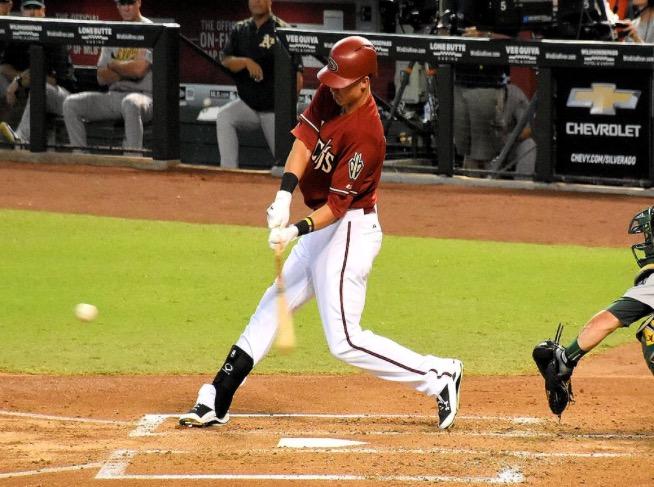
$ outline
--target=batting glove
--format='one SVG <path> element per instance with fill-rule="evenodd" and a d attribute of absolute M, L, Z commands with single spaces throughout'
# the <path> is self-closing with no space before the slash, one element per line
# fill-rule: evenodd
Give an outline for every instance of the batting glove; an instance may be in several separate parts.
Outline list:
<path fill-rule="evenodd" d="M 279 250 L 284 250 L 289 243 L 297 238 L 298 234 L 298 229 L 296 225 L 292 225 L 283 228 L 277 227 L 273 228 L 270 232 L 268 240 L 270 248 L 273 250 L 281 249 Z"/>
<path fill-rule="evenodd" d="M 268 227 L 271 229 L 278 227 L 282 228 L 287 226 L 290 216 L 290 205 L 292 196 L 290 192 L 283 190 L 281 190 L 276 193 L 275 201 L 267 208 L 267 219 Z"/>

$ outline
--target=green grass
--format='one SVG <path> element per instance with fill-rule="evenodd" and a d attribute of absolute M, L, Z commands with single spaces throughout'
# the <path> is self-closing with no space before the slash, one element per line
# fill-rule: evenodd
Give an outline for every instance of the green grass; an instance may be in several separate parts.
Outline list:
<path fill-rule="evenodd" d="M 271 283 L 274 269 L 264 229 L 221 225 L 203 225 L 0 210 L 0 371 L 38 373 L 213 373 L 248 320 L 265 288 Z M 559 320 L 568 324 L 563 341 L 568 342 L 588 317 L 622 293 L 629 286 L 635 267 L 627 250 L 415 238 L 387 236 L 370 278 L 367 303 L 362 325 L 423 353 L 464 358 L 467 372 L 478 374 L 512 374 L 533 371 L 529 352 L 535 343 L 552 335 Z M 258 366 L 257 372 L 288 372 L 341 373 L 355 370 L 330 357 L 313 301 L 296 315 L 298 350 L 290 356 L 277 356 L 274 352 Z M 96 304 L 101 314 L 94 323 L 82 324 L 73 317 L 73 306 L 80 301 Z M 634 339 L 632 330 L 615 333 L 602 348 Z"/>

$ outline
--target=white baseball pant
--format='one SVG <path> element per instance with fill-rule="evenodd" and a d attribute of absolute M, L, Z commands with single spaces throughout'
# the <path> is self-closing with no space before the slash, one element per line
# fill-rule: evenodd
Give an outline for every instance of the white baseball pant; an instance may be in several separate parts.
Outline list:
<path fill-rule="evenodd" d="M 325 228 L 301 237 L 291 252 L 283 267 L 283 275 L 288 303 L 291 310 L 296 310 L 315 295 L 324 331 L 330 351 L 335 357 L 349 364 L 367 371 L 383 379 L 405 383 L 431 397 L 439 394 L 454 372 L 452 360 L 419 354 L 371 331 L 361 329 L 360 320 L 365 302 L 367 279 L 373 262 L 381 247 L 382 232 L 376 213 L 364 214 L 364 210 L 349 210 L 341 220 Z M 250 321 L 236 344 L 252 357 L 255 365 L 267 354 L 273 342 L 277 327 L 276 288 L 274 283 L 265 293 Z"/>
<path fill-rule="evenodd" d="M 268 146 L 274 157 L 274 148 L 275 116 L 274 112 L 257 112 L 240 99 L 236 99 L 223 106 L 218 112 L 216 122 L 217 139 L 220 158 L 220 166 L 226 168 L 237 168 L 239 164 L 239 143 L 237 129 L 252 130 L 261 127 Z"/>
<path fill-rule="evenodd" d="M 63 104 L 65 100 L 70 94 L 66 89 L 60 86 L 54 86 L 50 84 L 46 84 L 46 113 L 49 113 L 59 115 L 63 115 Z M 28 96 L 27 102 L 18 126 L 16 130 L 16 134 L 21 141 L 25 143 L 29 143 L 31 134 L 30 127 L 30 122 L 31 118 L 30 111 L 30 106 L 31 96 Z"/>
<path fill-rule="evenodd" d="M 78 147 L 87 147 L 87 140 L 85 122 L 123 119 L 125 128 L 124 149 L 143 149 L 143 124 L 152 120 L 153 112 L 153 100 L 149 94 L 134 92 L 126 92 L 110 91 L 105 93 L 97 92 L 84 92 L 68 96 L 63 105 L 64 119 L 71 145 Z"/>

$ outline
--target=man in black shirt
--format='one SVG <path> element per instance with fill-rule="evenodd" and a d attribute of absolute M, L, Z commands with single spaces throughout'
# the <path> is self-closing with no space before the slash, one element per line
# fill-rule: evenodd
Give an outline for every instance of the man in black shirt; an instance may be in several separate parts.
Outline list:
<path fill-rule="evenodd" d="M 217 114 L 217 137 L 222 167 L 238 168 L 238 158 L 239 146 L 237 129 L 253 129 L 261 127 L 270 150 L 274 154 L 274 53 L 273 48 L 277 40 L 275 31 L 277 27 L 289 25 L 271 13 L 272 0 L 247 0 L 252 17 L 236 23 L 228 41 L 220 56 L 222 65 L 231 71 L 238 90 L 239 98 L 225 105 Z M 298 93 L 302 86 L 302 67 L 300 62 L 296 62 Z"/>
<path fill-rule="evenodd" d="M 62 115 L 63 102 L 74 88 L 75 82 L 72 65 L 66 47 L 62 45 L 46 45 L 45 52 L 47 81 L 46 88 L 46 112 Z M 0 71 L 5 77 L 13 76 L 12 80 L 6 90 L 5 97 L 9 106 L 14 106 L 21 93 L 26 93 L 30 85 L 30 44 L 26 42 L 10 42 L 5 49 L 0 62 Z M 15 132 L 7 122 L 0 123 L 0 133 L 5 140 L 10 143 L 30 143 L 30 113 L 28 96 L 26 106 L 23 112 L 18 127 Z M 21 0 L 21 16 L 26 17 L 38 18 L 45 17 L 45 4 L 43 0 Z"/>
<path fill-rule="evenodd" d="M 9 108 L 4 98 L 7 89 L 14 76 L 10 74 L 5 75 L 2 70 L 2 66 L 0 66 L 0 120 L 6 120 L 8 116 L 8 110 Z M 10 0 L 0 0 L 0 16 L 5 16 L 10 15 L 13 7 L 13 2 Z M 0 40 L 0 56 L 4 55 L 4 51 L 6 46 L 6 42 Z"/>

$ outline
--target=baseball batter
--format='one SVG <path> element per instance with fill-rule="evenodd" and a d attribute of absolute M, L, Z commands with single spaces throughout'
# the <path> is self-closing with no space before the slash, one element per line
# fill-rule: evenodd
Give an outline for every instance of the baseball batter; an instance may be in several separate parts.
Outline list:
<path fill-rule="evenodd" d="M 598 345 L 608 336 L 621 327 L 626 327 L 647 317 L 636 332 L 636 338 L 640 341 L 645 362 L 654 374 L 654 282 L 654 237 L 652 228 L 654 224 L 654 205 L 636 214 L 631 221 L 628 230 L 629 234 L 643 234 L 645 241 L 632 245 L 632 251 L 640 269 L 634 280 L 634 286 L 630 288 L 619 298 L 594 316 L 588 321 L 575 340 L 566 347 L 559 346 L 558 340 L 542 342 L 535 347 L 533 356 L 539 369 L 545 380 L 545 386 L 550 407 L 553 412 L 560 416 L 565 409 L 572 396 L 571 377 L 574 369 L 582 357 Z"/>
<path fill-rule="evenodd" d="M 371 79 L 377 72 L 377 57 L 373 45 L 363 37 L 350 35 L 332 46 L 328 64 L 317 75 L 321 83 L 311 103 L 292 132 L 296 139 L 286 162 L 281 188 L 267 212 L 270 248 L 284 247 L 299 237 L 282 270 L 289 307 L 294 311 L 315 296 L 329 349 L 335 357 L 384 379 L 404 383 L 436 399 L 440 429 L 451 427 L 457 413 L 463 366 L 460 360 L 419 354 L 361 327 L 360 322 L 365 302 L 367 278 L 382 241 L 382 232 L 376 209 L 377 193 L 385 152 L 385 142 L 381 121 L 370 89 Z M 229 421 L 228 412 L 234 393 L 254 366 L 265 356 L 274 340 L 277 327 L 276 288 L 274 283 L 265 293 L 250 321 L 211 384 L 201 386 L 195 406 L 178 420 L 182 426 L 204 426 Z M 306 204 L 313 210 L 309 216 L 293 225 L 288 225 L 292 193 L 298 183 Z"/>

